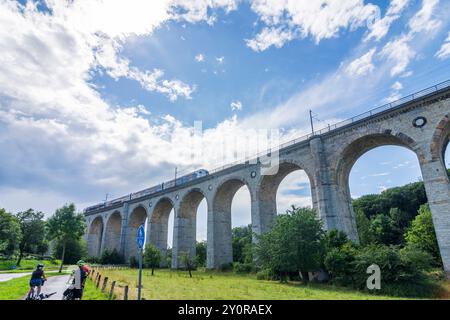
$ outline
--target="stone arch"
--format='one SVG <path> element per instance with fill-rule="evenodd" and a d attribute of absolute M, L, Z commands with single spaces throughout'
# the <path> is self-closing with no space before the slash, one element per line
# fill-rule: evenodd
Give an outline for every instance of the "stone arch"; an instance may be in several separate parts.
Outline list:
<path fill-rule="evenodd" d="M 180 203 L 180 207 L 178 211 L 178 216 L 188 218 L 186 217 L 191 217 L 195 216 L 199 205 L 202 200 L 205 199 L 208 203 L 208 200 L 205 193 L 199 188 L 195 188 L 188 190 L 183 196 Z"/>
<path fill-rule="evenodd" d="M 166 268 L 167 264 L 168 234 L 168 230 L 169 226 L 168 224 L 171 211 L 176 209 L 174 203 L 171 199 L 167 197 L 161 198 L 154 204 L 150 219 L 149 226 L 148 230 L 149 234 L 148 236 L 150 243 L 160 250 L 162 257 L 161 266 Z"/>
<path fill-rule="evenodd" d="M 147 211 L 143 205 L 140 204 L 133 208 L 133 209 L 129 215 L 128 219 L 127 232 L 127 243 L 126 258 L 134 257 L 133 256 L 137 258 L 138 250 L 137 252 L 136 236 L 137 230 L 141 224 L 145 224 L 147 217 Z"/>
<path fill-rule="evenodd" d="M 294 159 L 287 159 L 280 161 L 278 172 L 274 175 L 265 175 L 260 177 L 257 186 L 258 203 L 261 228 L 260 232 L 264 232 L 268 231 L 273 221 L 277 214 L 277 204 L 276 199 L 279 186 L 285 177 L 291 173 L 298 170 L 304 170 L 310 182 L 311 188 L 311 194 L 313 198 L 313 206 L 315 206 L 315 184 L 313 176 L 308 168 L 299 161 Z"/>
<path fill-rule="evenodd" d="M 413 139 L 401 132 L 393 134 L 391 130 L 386 130 L 379 133 L 373 133 L 359 136 L 346 145 L 337 157 L 337 162 L 335 174 L 334 178 L 337 184 L 337 195 L 339 200 L 335 209 L 339 213 L 341 226 L 337 228 L 342 230 L 346 230 L 350 238 L 355 241 L 359 241 L 358 238 L 355 216 L 352 204 L 352 199 L 350 191 L 349 180 L 350 173 L 356 161 L 363 155 L 369 151 L 378 147 L 385 146 L 398 146 L 406 148 L 414 152 L 418 158 L 419 162 L 424 158 L 424 154 Z"/>
<path fill-rule="evenodd" d="M 122 217 L 120 211 L 114 211 L 109 217 L 106 223 L 105 241 L 104 250 L 116 250 L 120 253 L 120 244 L 122 225 Z"/>
<path fill-rule="evenodd" d="M 445 168 L 445 156 L 446 150 L 450 141 L 450 114 L 447 114 L 438 124 L 433 134 L 431 144 L 431 153 L 432 161 L 441 161 L 442 166 Z"/>
<path fill-rule="evenodd" d="M 393 135 L 391 130 L 387 130 L 383 132 L 365 135 L 358 137 L 348 144 L 345 147 L 337 158 L 336 173 L 335 179 L 340 187 L 342 187 L 346 197 L 350 197 L 350 194 L 348 182 L 349 175 L 352 168 L 355 163 L 362 155 L 371 150 L 378 147 L 390 145 L 404 147 L 414 152 L 420 160 L 424 158 L 423 152 L 418 147 L 416 142 L 407 135 L 400 132 Z"/>
<path fill-rule="evenodd" d="M 101 252 L 101 247 L 103 234 L 103 230 L 104 226 L 103 219 L 101 215 L 95 217 L 92 221 L 89 228 L 88 239 L 88 252 L 89 256 L 96 257 L 100 256 Z"/>

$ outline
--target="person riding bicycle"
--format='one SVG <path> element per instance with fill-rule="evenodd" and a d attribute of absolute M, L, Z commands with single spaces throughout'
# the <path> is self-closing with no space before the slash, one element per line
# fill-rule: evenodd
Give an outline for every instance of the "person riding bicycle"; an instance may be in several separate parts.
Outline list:
<path fill-rule="evenodd" d="M 86 273 L 84 268 L 82 267 L 86 264 L 83 260 L 79 260 L 77 263 L 78 268 L 74 270 L 74 275 L 73 273 L 74 279 L 74 283 L 73 281 L 74 286 L 73 291 L 73 295 L 74 299 L 79 299 L 81 300 L 85 283 L 87 277 L 87 273 Z"/>
<path fill-rule="evenodd" d="M 30 289 L 28 293 L 28 297 L 30 297 L 33 291 L 34 287 L 37 287 L 37 296 L 39 297 L 41 289 L 41 287 L 46 280 L 47 280 L 43 269 L 45 265 L 41 264 L 38 264 L 36 268 L 32 273 L 29 285 L 30 285 Z"/>

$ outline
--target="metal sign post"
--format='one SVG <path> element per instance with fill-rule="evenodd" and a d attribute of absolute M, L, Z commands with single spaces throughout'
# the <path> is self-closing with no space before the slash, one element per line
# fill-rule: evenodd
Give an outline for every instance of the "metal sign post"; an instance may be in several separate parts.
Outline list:
<path fill-rule="evenodd" d="M 142 262 L 143 248 L 145 240 L 145 230 L 144 225 L 142 225 L 138 228 L 137 235 L 137 241 L 139 260 L 139 265 L 138 286 L 138 300 L 141 300 L 141 296 L 142 268 Z"/>

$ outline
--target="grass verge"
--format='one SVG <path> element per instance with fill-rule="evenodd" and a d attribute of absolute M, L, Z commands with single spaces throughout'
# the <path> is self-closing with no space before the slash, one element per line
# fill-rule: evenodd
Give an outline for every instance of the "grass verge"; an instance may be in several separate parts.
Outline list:
<path fill-rule="evenodd" d="M 276 281 L 257 280 L 255 275 L 244 275 L 227 272 L 195 271 L 191 279 L 186 271 L 155 270 L 155 275 L 151 276 L 151 270 L 143 270 L 143 282 L 142 295 L 145 299 L 168 300 L 181 300 L 185 299 L 202 300 L 221 300 L 228 299 L 233 300 L 240 299 L 245 300 L 266 299 L 283 300 L 355 300 L 378 299 L 386 300 L 391 299 L 404 299 L 383 295 L 375 295 L 346 288 L 325 284 L 312 283 L 305 285 L 298 283 L 283 284 Z M 129 284 L 129 300 L 137 299 L 137 276 L 138 272 L 135 268 L 125 270 L 101 270 L 102 277 L 108 276 L 110 280 L 116 280 L 116 297 L 121 300 L 123 295 L 119 287 Z"/>

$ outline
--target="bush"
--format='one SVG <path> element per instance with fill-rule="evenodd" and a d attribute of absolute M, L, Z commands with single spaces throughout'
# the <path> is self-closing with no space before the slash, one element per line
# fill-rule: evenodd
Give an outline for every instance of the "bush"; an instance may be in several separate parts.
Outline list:
<path fill-rule="evenodd" d="M 365 247 L 356 247 L 348 245 L 344 245 L 341 249 L 335 248 L 328 252 L 325 258 L 325 265 L 332 277 L 332 282 L 340 285 L 351 286 L 357 289 L 363 290 L 367 290 L 366 283 L 368 277 L 367 268 L 374 263 L 380 267 L 381 275 L 381 290 L 371 291 L 372 292 L 398 296 L 421 297 L 429 296 L 436 292 L 439 287 L 434 280 L 425 273 L 430 269 L 430 262 L 433 258 L 427 253 L 414 246 L 408 246 L 402 249 L 396 246 L 372 245 Z"/>
<path fill-rule="evenodd" d="M 224 263 L 219 266 L 219 271 L 225 272 L 226 271 L 231 271 L 233 268 L 233 263 L 229 262 L 231 263 Z"/>
<path fill-rule="evenodd" d="M 87 256 L 87 247 L 86 243 L 83 239 L 77 240 L 71 240 L 73 239 L 67 241 L 66 246 L 64 261 L 65 264 L 75 264 L 79 260 L 86 256 Z M 62 241 L 56 241 L 56 244 L 54 248 L 53 255 L 56 257 L 62 257 L 63 245 Z"/>
<path fill-rule="evenodd" d="M 246 273 L 250 273 L 254 271 L 254 265 L 250 263 L 244 263 L 236 262 L 234 263 L 233 264 L 233 268 L 234 272 L 238 273 L 242 273 L 242 274 Z"/>
<path fill-rule="evenodd" d="M 100 259 L 100 263 L 103 264 L 122 264 L 124 263 L 124 259 L 122 255 L 115 249 L 111 250 L 113 251 L 105 250 L 104 251 Z"/>
<path fill-rule="evenodd" d="M 129 259 L 129 264 L 130 268 L 139 268 L 139 261 L 135 256 L 131 256 Z"/>
<path fill-rule="evenodd" d="M 143 263 L 147 268 L 151 268 L 152 270 L 152 276 L 154 273 L 154 269 L 159 267 L 161 263 L 161 259 L 162 259 L 161 253 L 158 248 L 157 248 L 151 244 L 146 244 L 145 249 L 143 256 Z"/>
<path fill-rule="evenodd" d="M 257 280 L 279 280 L 279 277 L 269 269 L 265 269 L 258 272 L 257 272 L 256 276 Z"/>
<path fill-rule="evenodd" d="M 353 277 L 354 273 L 354 266 L 353 266 L 356 256 L 356 249 L 349 245 L 345 245 L 340 248 L 334 248 L 329 251 L 326 255 L 324 261 L 325 268 L 327 269 L 331 276 L 332 281 L 336 284 L 347 286 L 348 285 L 352 285 L 354 281 Z"/>
<path fill-rule="evenodd" d="M 84 260 L 87 262 L 93 264 L 100 264 L 100 258 L 98 257 L 97 257 L 92 256 L 88 257 Z"/>

